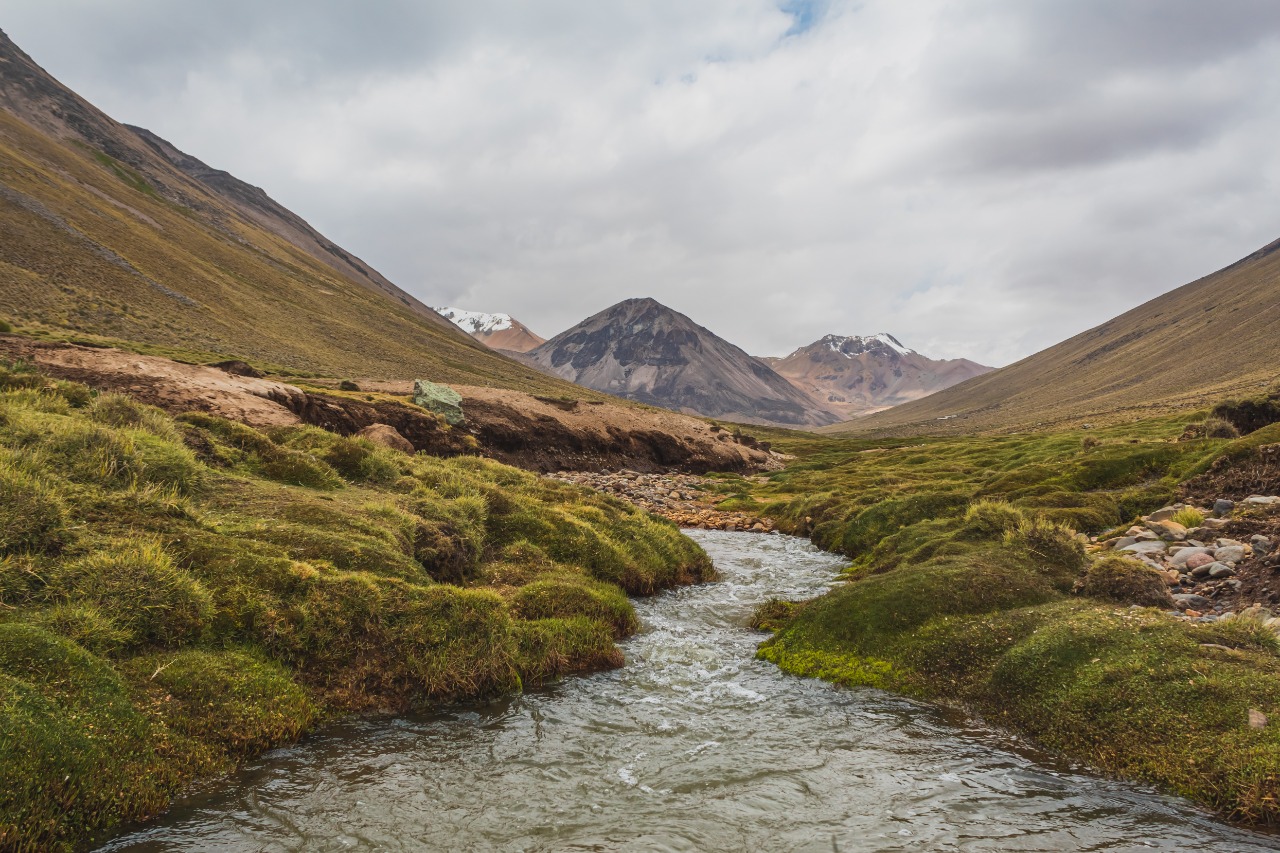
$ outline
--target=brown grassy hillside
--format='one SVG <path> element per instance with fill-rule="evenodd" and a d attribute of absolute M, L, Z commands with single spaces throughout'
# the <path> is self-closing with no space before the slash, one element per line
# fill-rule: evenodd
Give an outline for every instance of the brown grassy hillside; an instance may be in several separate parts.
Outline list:
<path fill-rule="evenodd" d="M 950 434 L 1067 427 L 1089 422 L 1110 423 L 1206 407 L 1222 398 L 1250 393 L 1280 376 L 1280 240 L 1230 266 L 1163 295 L 1101 325 L 1007 367 L 970 380 L 920 400 L 824 430 L 832 433 L 881 435 Z"/>
<path fill-rule="evenodd" d="M 336 376 L 427 377 L 435 380 L 558 393 L 569 386 L 499 355 L 471 339 L 257 190 L 115 122 L 54 80 L 0 33 L 0 316 L 29 332 L 43 330 L 55 336 L 87 336 L 150 346 L 193 359 L 234 356 L 275 370 Z"/>

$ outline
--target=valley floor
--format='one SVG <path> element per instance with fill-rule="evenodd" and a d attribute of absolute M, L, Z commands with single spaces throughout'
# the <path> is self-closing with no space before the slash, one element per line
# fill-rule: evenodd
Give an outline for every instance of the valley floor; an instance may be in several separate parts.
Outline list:
<path fill-rule="evenodd" d="M 592 400 L 474 395 L 463 402 L 472 426 L 461 430 L 405 402 L 400 386 L 312 380 L 294 384 L 169 361 L 182 381 L 158 379 L 147 356 L 2 338 L 15 360 L 0 369 L 0 778 L 0 849 L 78 849 L 161 810 L 184 784 L 299 736 L 333 715 L 497 695 L 570 673 L 621 665 L 615 642 L 639 627 L 628 597 L 712 578 L 709 560 L 676 526 L 791 532 L 852 560 L 843 584 L 813 601 L 770 601 L 755 622 L 774 633 L 758 654 L 795 674 L 885 688 L 959 707 L 1105 772 L 1152 781 L 1244 822 L 1276 823 L 1280 815 L 1280 645 L 1268 610 L 1280 585 L 1274 554 L 1280 502 L 1248 500 L 1255 492 L 1280 493 L 1278 400 L 1257 400 L 1222 410 L 1246 427 L 1198 427 L 1177 416 L 1090 431 L 939 439 L 844 440 L 752 428 L 760 439 L 673 414 L 671 422 L 629 406 L 632 432 L 608 428 Z M 294 418 L 251 426 L 209 411 L 243 394 Z M 472 455 L 480 451 L 515 460 L 538 434 L 561 443 L 523 457 L 527 468 L 586 467 L 550 478 Z M 412 456 L 352 433 L 379 423 L 395 431 Z M 597 472 L 640 459 L 651 471 Z"/>

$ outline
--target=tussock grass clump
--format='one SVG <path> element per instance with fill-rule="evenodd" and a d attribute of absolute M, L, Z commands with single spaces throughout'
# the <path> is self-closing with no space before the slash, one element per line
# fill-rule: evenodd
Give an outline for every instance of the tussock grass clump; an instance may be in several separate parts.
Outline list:
<path fill-rule="evenodd" d="M 216 745 L 233 758 L 248 756 L 278 744 L 294 741 L 317 717 L 317 708 L 305 690 L 280 665 L 235 649 L 220 651 L 186 650 L 172 656 L 164 655 L 136 659 L 134 669 L 163 691 L 164 716 L 171 727 L 188 736 Z"/>
<path fill-rule="evenodd" d="M 134 632 L 121 625 L 107 612 L 93 603 L 81 602 L 63 602 L 33 614 L 30 621 L 54 634 L 67 638 L 81 647 L 97 655 L 110 656 L 121 651 L 135 640 Z"/>
<path fill-rule="evenodd" d="M 10 458 L 0 456 L 0 555 L 23 551 L 56 552 L 69 537 L 67 511 L 64 503 L 48 485 L 16 466 Z"/>
<path fill-rule="evenodd" d="M 1240 437 L 1241 431 L 1231 422 L 1221 417 L 1209 417 L 1198 425 L 1198 432 L 1202 437 L 1214 439 L 1234 439 Z"/>
<path fill-rule="evenodd" d="M 273 621 L 261 625 L 261 640 L 272 656 L 284 662 L 310 684 L 321 689 L 342 707 L 355 708 L 384 704 L 388 701 L 447 701 L 460 698 L 492 696 L 512 690 L 519 684 L 512 661 L 511 623 L 505 603 L 495 592 L 443 586 L 426 587 L 363 572 L 324 573 L 308 584 L 301 598 Z"/>
<path fill-rule="evenodd" d="M 1200 511 L 1192 507 L 1185 507 L 1174 514 L 1170 520 L 1185 527 L 1189 530 L 1200 526 L 1204 522 L 1205 518 L 1204 514 Z"/>
<path fill-rule="evenodd" d="M 991 540 L 1003 538 L 1006 533 L 1017 529 L 1027 521 L 1021 510 L 1004 501 L 984 499 L 971 504 L 965 514 L 961 534 L 967 538 Z"/>
<path fill-rule="evenodd" d="M 1175 605 L 1163 576 L 1154 569 L 1136 560 L 1115 556 L 1109 556 L 1093 562 L 1082 580 L 1080 591 L 1083 595 L 1129 604 L 1170 609 Z"/>
<path fill-rule="evenodd" d="M 750 627 L 755 630 L 773 632 L 779 630 L 788 622 L 794 618 L 800 608 L 804 606 L 804 602 L 789 601 L 776 598 L 771 598 L 753 612 Z"/>
<path fill-rule="evenodd" d="M 551 618 L 517 622 L 513 627 L 515 650 L 514 664 L 524 684 L 531 686 L 542 684 L 573 673 L 594 671 L 621 667 L 624 662 L 623 655 L 613 643 L 614 638 L 609 626 L 599 621 L 583 617 L 568 618 Z"/>
<path fill-rule="evenodd" d="M 39 589 L 45 585 L 45 568 L 41 561 L 30 554 L 0 556 L 0 604 L 14 607 L 30 603 Z"/>
<path fill-rule="evenodd" d="M 150 644 L 173 646 L 199 639 L 211 620 L 214 612 L 213 599 L 200 583 L 174 564 L 162 546 L 156 541 L 119 540 L 84 558 L 59 566 L 50 578 L 47 594 L 54 600 L 90 604 L 108 615 L 126 635 L 130 646 Z"/>
<path fill-rule="evenodd" d="M 1007 548 L 1022 556 L 1026 564 L 1033 566 L 1044 575 L 1057 590 L 1065 592 L 1071 589 L 1078 576 L 1087 564 L 1085 549 L 1076 532 L 1069 527 L 1040 516 L 1026 518 L 1014 529 L 1005 534 L 1004 543 Z"/>
<path fill-rule="evenodd" d="M 281 446 L 311 455 L 324 461 L 348 481 L 377 483 L 385 485 L 393 483 L 405 473 L 404 455 L 376 445 L 366 439 L 340 436 L 312 426 L 303 426 L 274 431 L 273 436 Z"/>
<path fill-rule="evenodd" d="M 107 833 L 124 822 L 155 815 L 166 806 L 180 776 L 155 750 L 155 728 L 131 702 L 126 682 L 105 662 L 71 642 L 32 625 L 0 623 L 0 780 L 0 847 L 18 850 L 75 849 L 103 841 Z"/>
<path fill-rule="evenodd" d="M 329 490 L 341 488 L 345 482 L 334 468 L 311 452 L 297 450 L 278 444 L 265 434 L 248 426 L 201 413 L 184 413 L 177 420 L 189 428 L 183 439 L 210 464 L 241 469 L 248 473 L 278 482 L 308 488 Z"/>
<path fill-rule="evenodd" d="M 532 620 L 561 617 L 585 616 L 611 626 L 615 637 L 620 638 L 634 634 L 639 628 L 639 621 L 629 600 L 617 586 L 570 575 L 539 580 L 519 588 L 509 597 L 512 611 L 519 619 Z"/>
<path fill-rule="evenodd" d="M 118 428 L 132 428 L 151 433 L 170 442 L 181 443 L 181 437 L 172 418 L 161 409 L 140 403 L 125 395 L 116 393 L 106 393 L 95 398 L 89 408 L 89 416 L 94 422 Z"/>

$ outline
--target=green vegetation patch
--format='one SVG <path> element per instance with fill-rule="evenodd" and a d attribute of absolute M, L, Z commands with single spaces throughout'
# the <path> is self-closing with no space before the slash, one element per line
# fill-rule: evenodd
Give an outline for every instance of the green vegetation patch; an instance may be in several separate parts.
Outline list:
<path fill-rule="evenodd" d="M 116 827 L 155 815 L 190 780 L 299 737 L 324 717 L 351 711 L 395 709 L 497 695 L 574 673 L 622 665 L 616 641 L 639 627 L 625 592 L 646 593 L 711 577 L 710 560 L 675 527 L 614 499 L 481 459 L 411 457 L 309 427 L 259 430 L 200 413 L 176 418 L 122 396 L 50 380 L 22 365 L 0 365 L 0 779 L 0 849 L 80 849 L 101 841 Z"/>
<path fill-rule="evenodd" d="M 810 441 L 798 463 L 750 490 L 785 526 L 845 553 L 854 561 L 846 584 L 804 604 L 771 602 L 758 613 L 756 623 L 776 631 L 758 653 L 787 671 L 849 685 L 881 687 L 962 707 L 1106 772 L 1150 780 L 1242 821 L 1280 821 L 1280 725 L 1250 723 L 1280 713 L 1280 647 L 1271 628 L 1249 618 L 1197 625 L 1167 614 L 1172 602 L 1163 575 L 1138 561 L 1114 556 L 1090 562 L 1076 530 L 1101 533 L 1169 502 L 1190 477 L 1256 458 L 1257 448 L 1280 441 L 1276 423 L 1233 441 L 1209 436 L 1182 438 L 1187 418 L 1169 418 L 1081 433 L 887 441 Z"/>

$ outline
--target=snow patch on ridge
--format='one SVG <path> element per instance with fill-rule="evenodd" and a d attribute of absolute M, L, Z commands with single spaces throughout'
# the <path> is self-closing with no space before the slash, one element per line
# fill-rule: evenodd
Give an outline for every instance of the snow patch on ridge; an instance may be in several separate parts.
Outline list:
<path fill-rule="evenodd" d="M 441 307 L 434 310 L 470 334 L 477 334 L 488 333 L 506 330 L 513 327 L 513 320 L 510 315 L 502 313 L 488 313 L 471 311 L 450 307 Z"/>
<path fill-rule="evenodd" d="M 827 348 L 848 358 L 876 349 L 887 348 L 901 356 L 916 354 L 914 350 L 906 347 L 892 335 L 887 333 L 880 333 L 870 336 L 849 336 L 827 335 L 819 343 L 825 344 Z"/>

